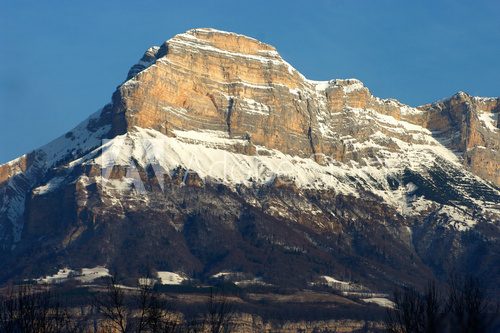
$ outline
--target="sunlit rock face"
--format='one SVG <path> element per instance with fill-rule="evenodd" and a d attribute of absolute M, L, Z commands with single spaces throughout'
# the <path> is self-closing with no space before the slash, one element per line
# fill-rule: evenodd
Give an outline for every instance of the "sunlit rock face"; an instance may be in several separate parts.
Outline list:
<path fill-rule="evenodd" d="M 419 107 L 428 113 L 428 121 L 426 125 L 445 146 L 463 156 L 464 165 L 477 175 L 500 186 L 500 125 L 499 121 L 500 103 L 500 98 L 489 98 L 473 97 L 465 93 L 461 92 L 448 99 Z"/>
<path fill-rule="evenodd" d="M 155 129 L 170 136 L 174 130 L 214 130 L 227 132 L 231 137 L 245 137 L 251 144 L 260 145 L 289 154 L 307 157 L 317 154 L 325 154 L 343 161 L 351 148 L 342 139 L 348 137 L 358 137 L 362 142 L 382 128 L 374 123 L 371 129 L 363 125 L 354 126 L 360 109 L 368 109 L 396 118 L 423 124 L 425 116 L 423 112 L 403 105 L 396 101 L 374 98 L 359 80 L 333 80 L 329 82 L 317 82 L 308 80 L 282 59 L 275 48 L 245 36 L 206 29 L 197 29 L 176 36 L 159 47 L 148 50 L 138 66 L 133 67 L 135 75 L 121 87 L 115 97 L 120 100 L 115 111 L 120 118 L 117 123 L 128 128 L 135 126 Z"/>
<path fill-rule="evenodd" d="M 435 131 L 442 140 L 451 143 L 448 148 L 464 153 L 464 163 L 476 174 L 498 185 L 498 146 L 500 132 L 479 119 L 478 115 L 489 114 L 480 119 L 491 117 L 495 128 L 498 114 L 498 100 L 466 97 L 461 93 L 446 101 L 415 108 L 404 105 L 395 100 L 385 100 L 374 97 L 360 81 L 354 79 L 319 82 L 308 80 L 281 58 L 274 47 L 245 36 L 208 29 L 195 29 L 176 36 L 160 46 L 149 49 L 139 63 L 131 69 L 128 80 L 115 94 L 114 110 L 117 134 L 135 126 L 155 129 L 167 135 L 173 135 L 174 130 L 209 130 L 224 131 L 232 137 L 246 139 L 249 146 L 259 145 L 288 154 L 312 158 L 323 164 L 325 157 L 345 162 L 351 160 L 362 163 L 374 152 L 373 144 L 360 147 L 378 134 L 399 139 L 407 143 L 432 143 L 431 133 L 425 130 Z M 376 145 L 397 150 L 395 143 L 378 138 Z M 416 126 L 410 129 L 393 122 L 394 120 L 407 122 Z M 391 117 L 388 124 L 385 118 L 371 116 L 373 112 Z M 256 153 L 255 149 L 249 148 L 246 153 Z"/>
<path fill-rule="evenodd" d="M 498 282 L 495 264 L 498 260 L 500 203 L 498 99 L 472 97 L 463 93 L 430 105 L 411 107 L 392 99 L 378 99 L 357 79 L 308 80 L 278 55 L 276 48 L 246 36 L 210 29 L 194 29 L 175 36 L 158 47 L 151 47 L 129 71 L 126 79 L 113 94 L 112 102 L 60 138 L 0 167 L 0 261 L 13 269 L 0 272 L 0 281 L 22 276 L 39 277 L 56 268 L 106 267 L 137 275 L 144 266 L 154 271 L 178 272 L 203 279 L 223 271 L 237 271 L 251 280 L 303 288 L 322 275 L 341 279 L 349 276 L 371 290 L 391 290 L 395 285 L 421 284 L 431 277 L 443 278 L 452 271 L 483 273 L 491 282 Z"/>

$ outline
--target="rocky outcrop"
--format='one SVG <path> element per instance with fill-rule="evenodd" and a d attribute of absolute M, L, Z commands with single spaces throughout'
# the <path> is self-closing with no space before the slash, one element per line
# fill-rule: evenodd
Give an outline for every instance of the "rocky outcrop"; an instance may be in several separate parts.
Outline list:
<path fill-rule="evenodd" d="M 488 180 L 495 184 L 500 186 L 500 126 L 499 122 L 500 98 L 484 98 L 472 97 L 465 93 L 461 92 L 448 99 L 419 107 L 428 113 L 426 127 L 433 131 L 435 136 L 444 143 L 444 145 L 463 156 L 463 163 L 473 172 L 484 179 Z"/>

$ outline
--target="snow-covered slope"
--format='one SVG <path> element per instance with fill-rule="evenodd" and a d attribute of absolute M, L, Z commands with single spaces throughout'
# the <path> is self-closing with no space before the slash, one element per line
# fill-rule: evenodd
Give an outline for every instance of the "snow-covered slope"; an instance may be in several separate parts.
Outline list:
<path fill-rule="evenodd" d="M 23 218 L 26 202 L 26 197 L 31 192 L 36 195 L 46 193 L 64 181 L 60 178 L 52 179 L 40 187 L 39 182 L 55 168 L 76 158 L 101 145 L 103 140 L 111 129 L 110 124 L 102 124 L 102 110 L 99 110 L 69 132 L 47 144 L 0 167 L 8 171 L 9 177 L 0 184 L 0 223 L 0 240 L 7 239 L 15 245 L 20 239 L 24 222 Z M 24 168 L 16 167 L 21 164 Z M 5 241 L 1 246 L 5 246 Z"/>
<path fill-rule="evenodd" d="M 96 165 L 103 171 L 95 181 L 117 191 L 141 190 L 143 185 L 137 170 L 150 168 L 161 182 L 179 168 L 200 176 L 204 181 L 219 182 L 233 188 L 239 184 L 249 187 L 270 184 L 278 177 L 300 189 L 313 189 L 319 191 L 332 189 L 337 193 L 361 198 L 369 194 L 378 196 L 383 204 L 391 205 L 404 215 L 419 215 L 433 208 L 449 217 L 449 223 L 463 231 L 478 222 L 472 218 L 471 207 L 486 215 L 499 213 L 499 207 L 490 199 L 500 197 L 498 190 L 486 184 L 476 176 L 464 170 L 456 156 L 434 139 L 426 129 L 373 112 L 357 110 L 347 110 L 346 112 L 366 112 L 366 118 L 358 117 L 360 122 L 366 120 L 373 122 L 381 118 L 382 123 L 390 125 L 394 131 L 406 131 L 418 137 L 421 144 L 409 144 L 377 131 L 366 143 L 353 143 L 353 149 L 371 147 L 377 148 L 377 155 L 363 165 L 356 162 L 341 163 L 331 160 L 321 165 L 311 159 L 284 154 L 279 151 L 257 146 L 255 156 L 233 152 L 231 146 L 249 144 L 244 139 L 228 138 L 227 133 L 210 131 L 175 131 L 176 137 L 169 137 L 151 129 L 136 128 L 128 133 L 114 138 L 83 157 L 70 163 L 71 168 L 77 165 Z M 444 170 L 454 175 L 456 183 L 447 184 L 461 197 L 458 201 L 447 199 L 443 193 L 443 200 L 437 202 L 423 194 L 419 194 L 419 185 L 403 179 L 407 174 L 416 174 L 434 183 L 431 173 L 436 170 Z M 128 173 L 121 180 L 111 180 L 111 170 L 116 166 L 127 167 Z M 393 142 L 399 147 L 394 152 L 376 143 L 388 140 Z M 476 184 L 483 187 L 483 194 L 470 193 L 467 184 Z M 36 190 L 40 196 L 41 190 L 61 183 L 56 179 Z"/>

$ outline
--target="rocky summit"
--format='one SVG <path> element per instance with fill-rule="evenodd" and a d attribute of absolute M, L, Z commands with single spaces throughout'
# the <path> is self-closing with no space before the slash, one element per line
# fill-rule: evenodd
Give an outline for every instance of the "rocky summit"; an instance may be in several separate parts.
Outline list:
<path fill-rule="evenodd" d="M 350 293 L 387 293 L 402 285 L 422 286 L 429 279 L 445 279 L 452 272 L 477 273 L 498 289 L 500 252 L 499 234 L 500 210 L 500 98 L 474 97 L 462 92 L 438 102 L 414 108 L 392 99 L 377 98 L 357 79 L 310 81 L 284 60 L 274 47 L 246 36 L 212 29 L 194 29 L 175 36 L 160 46 L 151 47 L 132 68 L 107 105 L 60 138 L 0 167 L 0 281 L 57 276 L 73 270 L 117 271 L 134 278 L 147 274 L 168 275 L 180 279 L 206 281 L 219 277 L 239 284 L 305 288 L 321 283 Z"/>

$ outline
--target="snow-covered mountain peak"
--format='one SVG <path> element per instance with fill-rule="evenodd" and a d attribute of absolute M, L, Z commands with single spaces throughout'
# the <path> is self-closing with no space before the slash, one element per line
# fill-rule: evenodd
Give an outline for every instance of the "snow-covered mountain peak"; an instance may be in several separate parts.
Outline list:
<path fill-rule="evenodd" d="M 0 167 L 0 261 L 34 252 L 33 261 L 58 255 L 60 268 L 96 267 L 109 264 L 124 265 L 119 256 L 144 259 L 142 253 L 157 253 L 161 258 L 154 262 L 157 271 L 202 272 L 206 274 L 235 270 L 229 263 L 250 263 L 251 270 L 263 269 L 255 259 L 247 260 L 235 243 L 258 254 L 262 245 L 270 254 L 278 249 L 304 257 L 305 274 L 313 274 L 335 262 L 340 267 L 347 265 L 337 254 L 354 253 L 360 264 L 355 269 L 363 279 L 363 270 L 393 284 L 390 265 L 397 263 L 424 276 L 429 271 L 427 254 L 438 248 L 440 268 L 452 252 L 459 258 L 468 251 L 469 242 L 457 250 L 463 235 L 480 234 L 470 244 L 497 236 L 500 213 L 499 170 L 500 132 L 498 128 L 499 99 L 463 95 L 415 108 L 393 99 L 376 98 L 358 79 L 315 81 L 306 79 L 280 56 L 274 47 L 245 36 L 211 29 L 192 29 L 146 51 L 140 61 L 131 68 L 126 81 L 113 93 L 112 102 L 60 138 Z M 152 241 L 139 242 L 136 235 L 147 235 Z M 380 239 L 390 240 L 380 249 Z M 10 261 L 18 268 L 24 261 Z M 75 260 L 64 264 L 65 255 Z M 217 252 L 222 245 L 231 250 Z M 417 260 L 407 264 L 409 256 Z M 97 239 L 98 246 L 88 246 Z M 316 259 L 324 266 L 315 266 Z"/>

